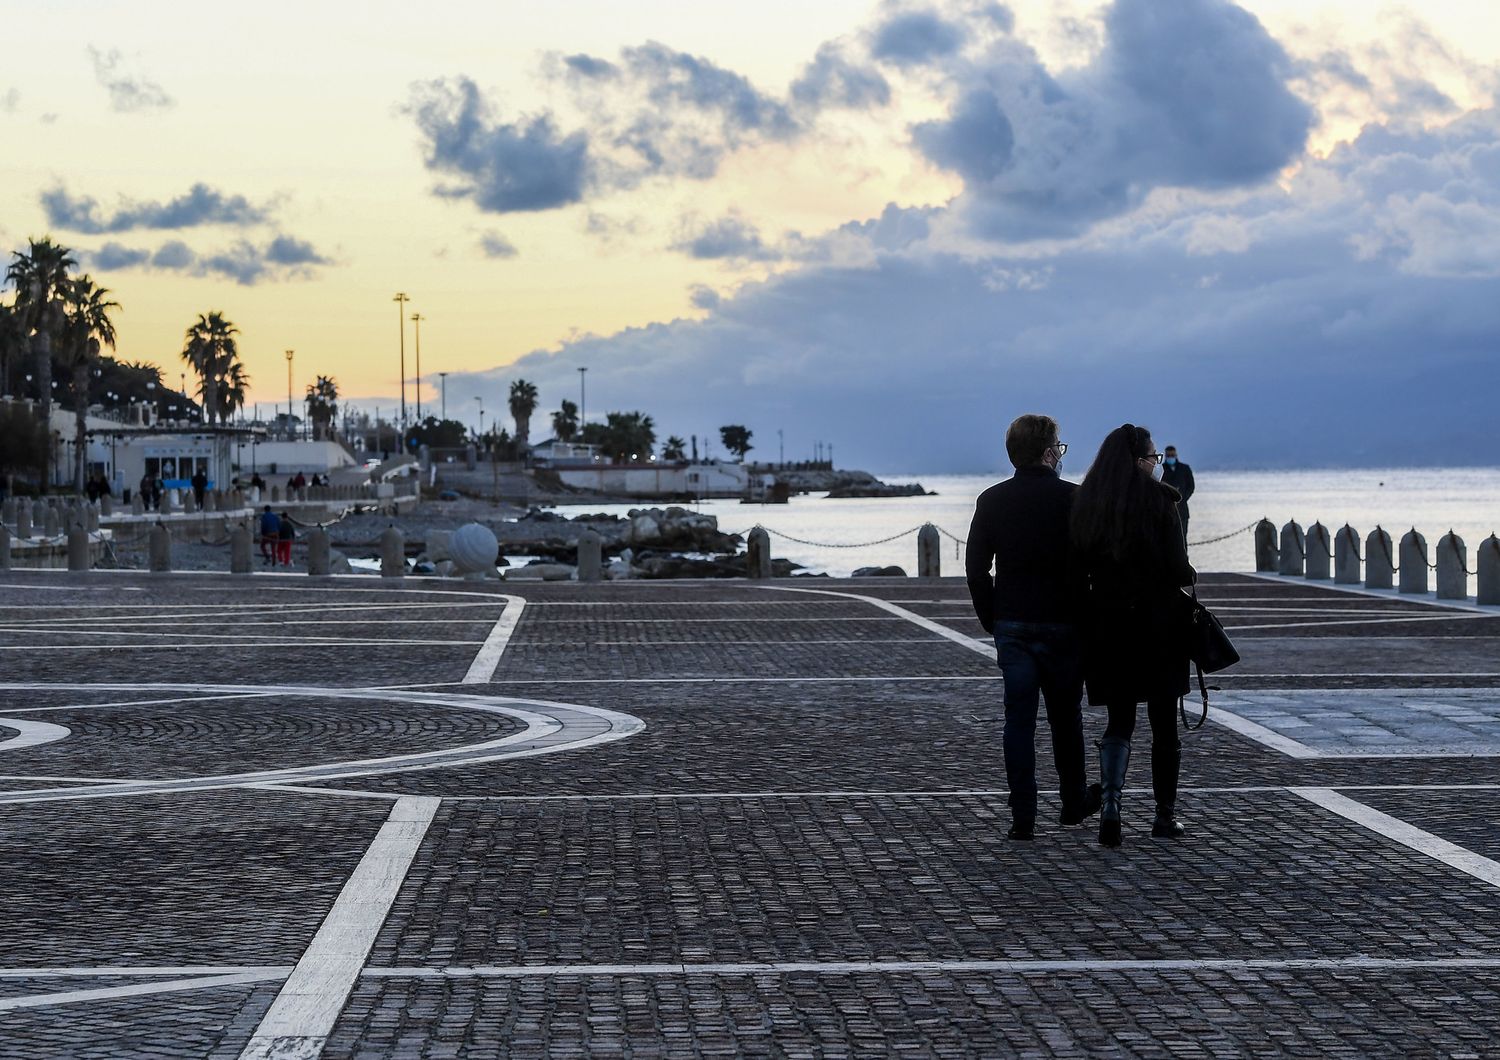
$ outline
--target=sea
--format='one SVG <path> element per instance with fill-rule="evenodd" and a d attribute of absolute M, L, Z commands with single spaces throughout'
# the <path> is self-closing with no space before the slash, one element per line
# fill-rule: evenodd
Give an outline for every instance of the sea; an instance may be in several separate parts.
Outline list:
<path fill-rule="evenodd" d="M 1301 469 L 1297 470 L 1216 470 L 1194 466 L 1196 492 L 1190 504 L 1189 551 L 1192 562 L 1202 572 L 1254 571 L 1253 525 L 1264 516 L 1279 528 L 1294 519 L 1305 529 L 1320 521 L 1333 533 L 1347 523 L 1359 532 L 1361 540 L 1378 524 L 1397 542 L 1413 526 L 1425 536 L 1432 557 L 1439 538 L 1451 529 L 1467 543 L 1471 568 L 1477 543 L 1500 530 L 1500 468 Z M 901 566 L 908 574 L 915 574 L 917 528 L 931 521 L 943 534 L 942 573 L 962 574 L 962 540 L 966 539 L 977 495 L 1009 473 L 991 475 L 875 474 L 886 483 L 919 482 L 934 495 L 875 499 L 830 499 L 820 492 L 796 497 L 784 505 L 745 504 L 735 500 L 706 500 L 690 507 L 717 518 L 721 531 L 743 533 L 760 524 L 771 533 L 772 552 L 814 572 L 843 577 L 862 567 Z M 625 515 L 632 505 L 613 505 L 590 509 Z"/>

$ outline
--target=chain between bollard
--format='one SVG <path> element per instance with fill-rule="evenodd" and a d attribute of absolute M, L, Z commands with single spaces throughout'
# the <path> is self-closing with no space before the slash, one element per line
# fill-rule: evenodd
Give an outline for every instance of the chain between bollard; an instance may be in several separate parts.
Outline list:
<path fill-rule="evenodd" d="M 895 541 L 919 531 L 921 527 L 915 527 L 897 534 L 876 541 L 857 543 L 821 543 L 798 538 L 767 527 L 757 524 L 760 529 L 764 530 L 768 533 L 792 542 L 812 547 L 848 549 L 871 547 Z"/>
<path fill-rule="evenodd" d="M 1187 543 L 1188 547 L 1198 547 L 1218 543 L 1252 530 L 1259 524 L 1260 520 L 1257 520 L 1244 527 L 1233 532 L 1209 539 L 1191 542 Z"/>

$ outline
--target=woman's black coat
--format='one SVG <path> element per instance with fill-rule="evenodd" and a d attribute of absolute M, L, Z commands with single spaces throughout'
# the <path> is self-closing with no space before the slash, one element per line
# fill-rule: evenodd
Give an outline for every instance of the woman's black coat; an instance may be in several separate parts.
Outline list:
<path fill-rule="evenodd" d="M 1186 649 L 1182 587 L 1195 583 L 1195 573 L 1189 562 L 1176 506 L 1178 493 L 1170 487 L 1157 483 L 1160 502 L 1149 516 L 1154 526 L 1145 541 L 1120 558 L 1091 551 L 1079 554 L 1088 582 L 1084 615 L 1084 668 L 1089 704 L 1132 703 L 1181 697 L 1189 691 L 1189 662 Z"/>

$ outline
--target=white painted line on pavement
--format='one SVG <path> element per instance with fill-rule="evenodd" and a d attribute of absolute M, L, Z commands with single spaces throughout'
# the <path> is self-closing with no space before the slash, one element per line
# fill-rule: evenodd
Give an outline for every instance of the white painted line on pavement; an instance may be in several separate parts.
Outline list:
<path fill-rule="evenodd" d="M 283 976 L 277 972 L 255 971 L 232 974 L 134 983 L 126 985 L 12 997 L 0 999 L 0 1011 L 5 1011 L 196 990 L 243 985 L 279 980 Z"/>
<path fill-rule="evenodd" d="M 16 730 L 17 735 L 0 741 L 0 751 L 21 749 L 40 745 L 64 739 L 71 734 L 71 730 L 64 726 L 49 723 L 10 718 L 0 718 L 0 729 Z"/>
<path fill-rule="evenodd" d="M 800 974 L 829 975 L 943 973 L 995 974 L 1148 972 L 1153 971 L 1221 971 L 1228 972 L 1301 970 L 1476 969 L 1500 969 L 1500 958 L 1452 958 L 1300 957 L 1296 958 L 1110 959 L 1041 959 L 699 963 L 587 964 L 412 967 L 368 967 L 361 974 L 369 978 L 521 978 L 571 976 L 667 976 L 708 975 L 727 976 Z"/>
<path fill-rule="evenodd" d="M 396 897 L 441 801 L 437 798 L 407 796 L 398 800 L 362 859 L 340 893 L 328 915 L 242 1052 L 242 1060 L 297 1060 L 319 1056 Z"/>
<path fill-rule="evenodd" d="M 1500 887 L 1500 864 L 1399 819 L 1342 795 L 1330 788 L 1294 787 L 1287 790 L 1302 798 L 1413 850 L 1426 855 L 1495 887 Z"/>
<path fill-rule="evenodd" d="M 1495 617 L 1490 614 L 1459 614 L 1429 615 L 1395 618 L 1364 618 L 1358 619 L 1236 625 L 1225 624 L 1224 629 L 1229 632 L 1251 630 L 1318 628 L 1340 626 L 1383 626 L 1393 624 L 1400 624 L 1446 622 L 1460 622 Z"/>
<path fill-rule="evenodd" d="M 505 608 L 483 643 L 462 680 L 462 684 L 486 683 L 490 680 L 512 636 L 527 603 L 522 597 L 504 594 Z"/>
<path fill-rule="evenodd" d="M 1222 726 L 1265 746 L 1297 759 L 1324 758 L 1323 753 L 1298 741 L 1285 736 L 1228 710 L 1220 703 L 1213 703 L 1209 711 L 1209 719 Z"/>
<path fill-rule="evenodd" d="M 832 590 L 809 589 L 778 586 L 757 586 L 764 590 L 825 595 L 860 601 L 902 618 L 909 622 L 950 641 L 994 660 L 995 650 L 992 642 L 982 642 L 966 634 L 878 597 Z"/>
<path fill-rule="evenodd" d="M 76 978 L 217 976 L 247 974 L 262 974 L 274 978 L 283 978 L 292 971 L 291 965 L 180 965 L 158 966 L 107 965 L 103 966 L 55 966 L 0 968 L 0 979 L 31 978 Z"/>

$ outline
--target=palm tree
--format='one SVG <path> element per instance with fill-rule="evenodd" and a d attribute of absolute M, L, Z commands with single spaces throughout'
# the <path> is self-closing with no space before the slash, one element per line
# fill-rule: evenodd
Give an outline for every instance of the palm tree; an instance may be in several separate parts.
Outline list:
<path fill-rule="evenodd" d="M 577 404 L 565 399 L 561 404 L 559 411 L 553 413 L 551 420 L 554 434 L 560 441 L 571 442 L 578 432 L 579 427 L 578 414 L 579 410 Z"/>
<path fill-rule="evenodd" d="M 524 457 L 529 444 L 529 421 L 538 404 L 538 392 L 535 385 L 524 380 L 518 380 L 511 384 L 509 391 L 509 407 L 516 426 L 515 438 L 517 447 Z"/>
<path fill-rule="evenodd" d="M 315 383 L 307 386 L 305 399 L 309 417 L 312 422 L 314 439 L 325 439 L 331 436 L 330 426 L 337 414 L 338 387 L 335 378 L 318 375 Z"/>
<path fill-rule="evenodd" d="M 52 339 L 63 324 L 62 289 L 76 263 L 69 250 L 48 238 L 29 240 L 28 252 L 15 252 L 6 273 L 6 281 L 16 287 L 15 311 L 19 314 L 23 333 L 30 336 L 38 388 L 39 406 L 46 434 L 51 437 L 50 421 L 52 378 Z M 50 441 L 41 466 L 41 487 L 45 492 L 50 476 Z"/>
<path fill-rule="evenodd" d="M 221 375 L 217 381 L 213 411 L 221 422 L 231 421 L 234 415 L 245 403 L 250 378 L 243 364 L 236 359 L 230 363 L 227 370 Z M 205 386 L 201 382 L 197 393 L 205 408 L 209 408 Z"/>
<path fill-rule="evenodd" d="M 64 322 L 60 332 L 59 361 L 71 369 L 75 424 L 74 455 L 74 487 L 79 494 L 84 493 L 86 460 L 86 422 L 90 376 L 98 363 L 102 346 L 116 347 L 116 334 L 109 311 L 119 309 L 119 304 L 107 298 L 109 290 L 96 286 L 88 274 L 65 283 L 61 292 L 64 309 Z"/>
<path fill-rule="evenodd" d="M 685 459 L 685 448 L 687 443 L 678 436 L 669 436 L 664 445 L 661 455 L 664 460 L 679 461 Z"/>
<path fill-rule="evenodd" d="M 238 351 L 235 336 L 239 331 L 219 310 L 200 315 L 198 319 L 185 333 L 185 344 L 181 357 L 198 375 L 201 381 L 200 390 L 203 400 L 203 418 L 205 423 L 212 423 L 215 416 L 222 417 L 218 391 L 225 379 L 232 376 L 233 366 L 238 363 Z"/>
<path fill-rule="evenodd" d="M 27 336 L 23 328 L 20 313 L 16 308 L 0 304 L 0 394 L 12 395 L 11 380 L 23 358 L 28 345 Z"/>

